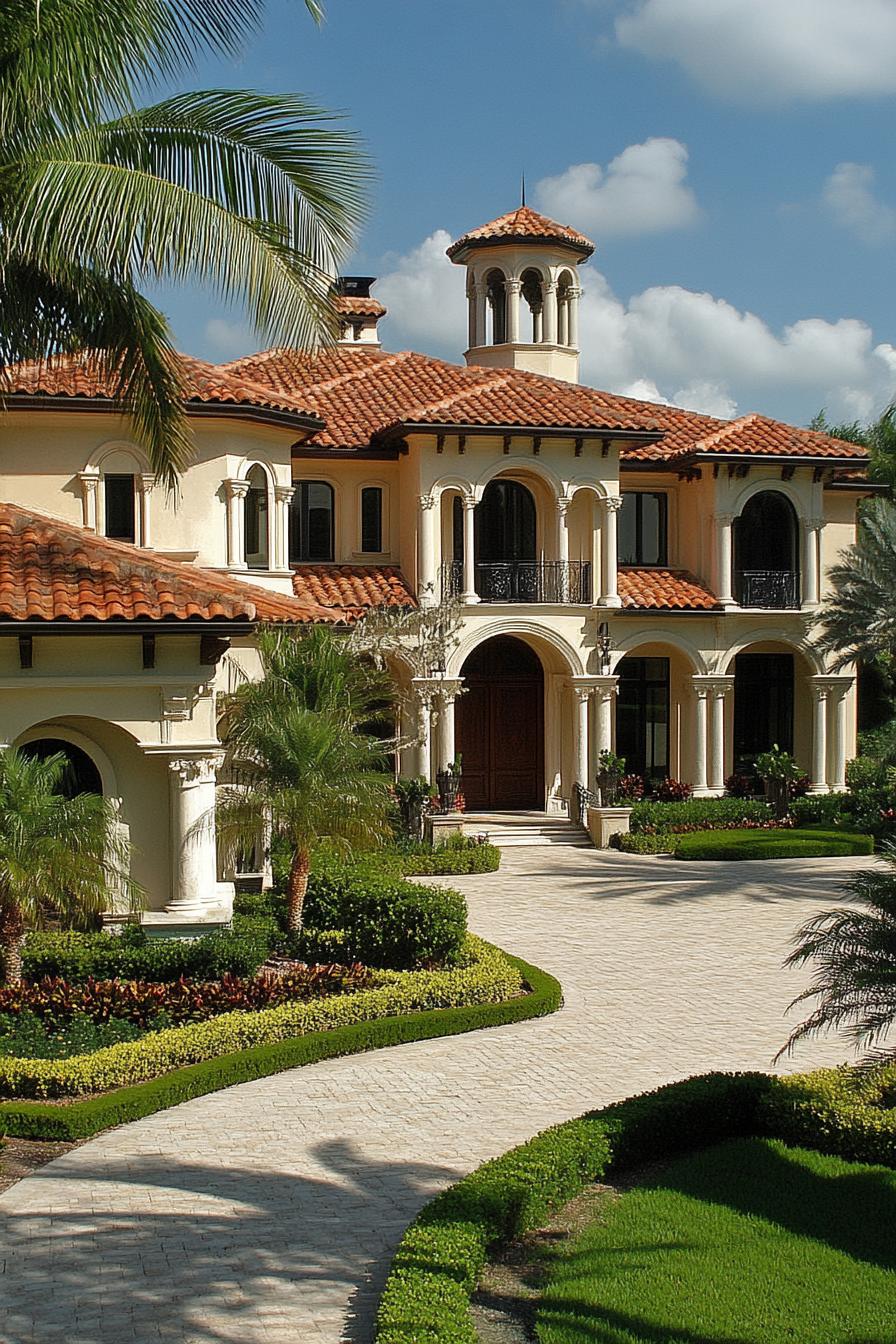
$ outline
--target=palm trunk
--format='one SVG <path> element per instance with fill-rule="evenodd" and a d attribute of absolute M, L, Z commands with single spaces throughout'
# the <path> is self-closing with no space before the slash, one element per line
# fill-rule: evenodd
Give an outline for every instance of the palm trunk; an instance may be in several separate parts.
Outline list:
<path fill-rule="evenodd" d="M 294 851 L 287 883 L 287 928 L 292 933 L 300 933 L 302 928 L 304 902 L 307 889 L 310 864 L 310 855 L 307 849 L 300 848 Z"/>
<path fill-rule="evenodd" d="M 22 980 L 22 950 L 24 938 L 24 927 L 17 911 L 0 911 L 0 949 L 2 953 L 4 974 L 1 982 L 7 985 L 19 985 Z"/>

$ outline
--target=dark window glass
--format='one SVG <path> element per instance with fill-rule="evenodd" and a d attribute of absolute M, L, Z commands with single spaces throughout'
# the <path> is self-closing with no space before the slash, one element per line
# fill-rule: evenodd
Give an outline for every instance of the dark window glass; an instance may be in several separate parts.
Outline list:
<path fill-rule="evenodd" d="M 756 757 L 776 745 L 788 753 L 793 751 L 794 682 L 794 660 L 791 654 L 757 654 L 741 653 L 735 659 L 734 711 L 734 758 L 736 771 L 752 775 Z"/>
<path fill-rule="evenodd" d="M 290 560 L 294 562 L 307 562 L 330 561 L 334 560 L 334 511 L 333 490 L 326 482 L 303 481 L 296 484 L 291 504 L 290 525 Z"/>
<path fill-rule="evenodd" d="M 669 773 L 669 660 L 665 658 L 645 658 L 629 657 L 621 660 L 617 670 L 619 674 L 616 725 L 616 752 L 626 760 L 626 772 L 640 774 L 651 784 L 661 782 Z"/>
<path fill-rule="evenodd" d="M 476 511 L 476 537 L 479 563 L 486 564 L 535 561 L 536 556 L 536 519 L 535 502 L 529 490 L 518 482 L 503 479 L 490 482 Z"/>
<path fill-rule="evenodd" d="M 103 791 L 100 773 L 94 762 L 83 749 L 64 740 L 52 738 L 47 738 L 24 744 L 19 750 L 23 756 L 43 761 L 58 754 L 65 756 L 65 762 L 56 792 L 69 799 L 87 793 L 102 795 Z"/>
<path fill-rule="evenodd" d="M 253 467 L 248 474 L 249 488 L 244 501 L 245 517 L 245 558 L 248 566 L 254 568 L 268 568 L 268 500 L 267 477 L 262 467 Z"/>
<path fill-rule="evenodd" d="M 639 492 L 623 492 L 618 531 L 618 556 L 620 565 L 634 565 L 651 566 L 667 564 L 667 511 L 668 501 L 665 493 Z"/>
<path fill-rule="evenodd" d="M 452 506 L 452 558 L 456 561 L 462 561 L 464 557 L 464 527 L 463 504 L 460 496 L 455 494 Z"/>
<path fill-rule="evenodd" d="M 104 479 L 105 513 L 105 535 L 110 538 L 133 542 L 136 538 L 135 521 L 135 487 L 133 474 L 105 474 Z"/>
<path fill-rule="evenodd" d="M 364 487 L 361 492 L 361 551 L 366 552 L 382 552 L 382 489 L 378 487 Z"/>

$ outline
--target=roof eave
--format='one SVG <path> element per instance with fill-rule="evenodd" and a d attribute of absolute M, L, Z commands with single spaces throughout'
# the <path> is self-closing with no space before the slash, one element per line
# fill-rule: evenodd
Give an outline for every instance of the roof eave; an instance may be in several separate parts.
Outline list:
<path fill-rule="evenodd" d="M 666 433 L 661 430 L 641 430 L 606 427 L 594 427 L 499 423 L 465 423 L 457 421 L 438 422 L 420 421 L 402 421 L 383 428 L 371 436 L 371 441 L 387 443 L 392 439 L 401 438 L 408 434 L 457 434 L 491 436 L 514 435 L 561 438 L 607 440 L 646 445 L 661 441 Z"/>
<path fill-rule="evenodd" d="M 445 250 L 446 254 L 453 263 L 463 263 L 470 251 L 478 250 L 484 247 L 514 246 L 543 247 L 547 244 L 564 248 L 574 253 L 582 260 L 590 258 L 595 250 L 594 245 L 588 245 L 554 235 L 545 235 L 541 236 L 521 235 L 502 235 L 480 238 L 462 239 Z"/>
<path fill-rule="evenodd" d="M 326 427 L 326 422 L 317 415 L 245 403 L 218 401 L 200 401 L 188 399 L 185 404 L 186 413 L 192 417 L 234 418 L 304 429 L 310 433 L 318 432 Z M 71 411 L 89 413 L 126 414 L 125 410 L 117 403 L 108 398 L 43 394 L 10 393 L 4 398 L 7 408 L 43 411 Z"/>

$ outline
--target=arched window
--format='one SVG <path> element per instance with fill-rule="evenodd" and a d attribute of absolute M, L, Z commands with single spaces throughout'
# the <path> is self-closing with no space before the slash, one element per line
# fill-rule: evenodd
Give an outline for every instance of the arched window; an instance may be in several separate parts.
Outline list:
<path fill-rule="evenodd" d="M 492 269 L 486 277 L 486 286 L 487 304 L 491 317 L 491 327 L 490 344 L 504 344 L 507 339 L 507 322 L 505 284 L 505 275 L 500 269 Z"/>
<path fill-rule="evenodd" d="M 475 540 L 477 575 L 477 590 L 483 601 L 539 601 L 540 566 L 536 563 L 536 511 L 534 497 L 525 486 L 513 480 L 500 479 L 490 481 L 476 510 Z"/>
<path fill-rule="evenodd" d="M 750 497 L 734 524 L 734 561 L 737 597 L 742 606 L 785 608 L 798 606 L 800 602 L 798 548 L 799 525 L 793 506 L 785 494 L 776 490 L 764 490 Z"/>
<path fill-rule="evenodd" d="M 290 561 L 294 563 L 311 562 L 328 562 L 334 560 L 334 490 L 328 483 L 320 481 L 302 481 L 296 483 L 290 510 L 290 534 L 289 551 Z"/>
<path fill-rule="evenodd" d="M 543 339 L 543 300 L 542 277 L 538 271 L 530 268 L 523 272 L 521 279 L 521 297 L 528 307 L 531 315 L 531 343 L 540 343 Z"/>
<path fill-rule="evenodd" d="M 136 525 L 137 515 L 135 478 L 134 474 L 116 473 L 103 473 L 103 484 L 104 506 L 104 535 L 109 538 L 135 543 L 137 534 Z"/>
<path fill-rule="evenodd" d="M 247 479 L 249 487 L 244 500 L 245 520 L 245 561 L 250 568 L 265 569 L 269 568 L 268 507 L 268 480 L 264 468 L 257 464 L 248 471 Z"/>
<path fill-rule="evenodd" d="M 19 749 L 21 754 L 32 759 L 44 760 L 59 753 L 67 758 L 57 791 L 66 798 L 72 798 L 87 793 L 102 795 L 103 791 L 100 773 L 92 758 L 79 746 L 59 738 L 43 738 L 23 744 Z"/>
<path fill-rule="evenodd" d="M 381 553 L 383 549 L 383 489 L 376 486 L 366 486 L 361 489 L 361 551 L 368 553 Z"/>

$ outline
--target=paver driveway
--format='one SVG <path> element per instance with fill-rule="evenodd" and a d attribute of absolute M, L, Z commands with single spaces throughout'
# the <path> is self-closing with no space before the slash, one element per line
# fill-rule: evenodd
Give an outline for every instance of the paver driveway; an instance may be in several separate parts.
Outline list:
<path fill-rule="evenodd" d="M 560 976 L 567 996 L 563 1012 L 543 1020 L 322 1063 L 202 1098 L 100 1137 L 25 1179 L 0 1198 L 4 1246 L 0 1253 L 0 1339 L 5 1344 L 126 1344 L 162 1340 L 188 1344 L 370 1340 L 376 1295 L 400 1232 L 431 1194 L 481 1161 L 554 1122 L 628 1094 L 708 1068 L 765 1068 L 786 1034 L 783 1010 L 804 981 L 780 968 L 794 926 L 831 901 L 855 860 L 686 865 L 663 859 L 633 859 L 573 847 L 507 849 L 501 874 L 458 880 L 470 900 L 472 928 Z M 835 1041 L 803 1048 L 792 1068 L 836 1061 L 846 1053 Z"/>

